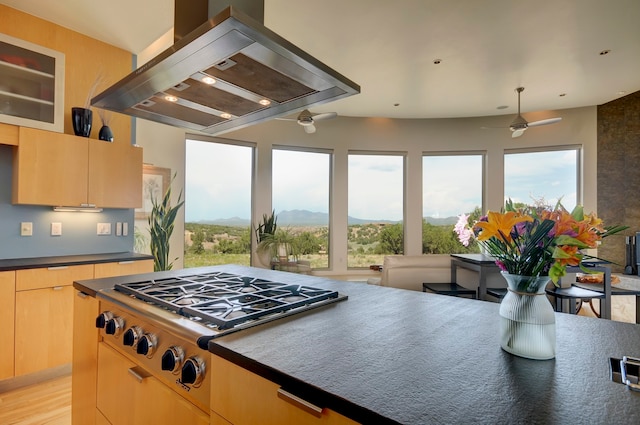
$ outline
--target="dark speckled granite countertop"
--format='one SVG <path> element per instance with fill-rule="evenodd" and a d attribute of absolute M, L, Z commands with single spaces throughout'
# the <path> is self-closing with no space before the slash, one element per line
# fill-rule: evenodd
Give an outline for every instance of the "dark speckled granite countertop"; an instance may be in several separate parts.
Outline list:
<path fill-rule="evenodd" d="M 557 357 L 549 361 L 527 360 L 509 354 L 500 349 L 498 304 L 369 285 L 287 274 L 285 279 L 311 285 L 335 288 L 349 297 L 346 301 L 213 340 L 210 344 L 210 351 L 268 378 L 310 401 L 326 406 L 364 423 L 439 424 L 525 424 L 640 423 L 640 394 L 610 380 L 609 357 L 640 356 L 640 325 L 557 313 Z M 266 277 L 265 271 L 236 267 L 225 269 L 233 272 Z"/>
<path fill-rule="evenodd" d="M 640 423 L 640 394 L 610 380 L 609 357 L 640 356 L 640 325 L 557 313 L 557 354 L 555 360 L 537 361 L 516 357 L 500 350 L 498 304 L 410 291 L 239 266 L 228 265 L 206 268 L 244 275 L 336 289 L 349 299 L 212 340 L 209 347 L 210 351 L 279 384 L 287 390 L 319 406 L 328 407 L 357 421 L 369 424 L 397 423 L 415 425 L 420 424 L 636 424 Z M 75 287 L 92 292 L 116 280 L 82 281 Z M 193 274 L 195 269 L 167 272 L 167 274 Z"/>
<path fill-rule="evenodd" d="M 66 265 L 76 265 L 120 261 L 143 260 L 154 258 L 149 255 L 130 252 L 120 252 L 118 253 L 94 254 L 44 257 L 9 259 L 0 260 L 0 271 L 4 271 L 26 269 L 63 266 Z"/>

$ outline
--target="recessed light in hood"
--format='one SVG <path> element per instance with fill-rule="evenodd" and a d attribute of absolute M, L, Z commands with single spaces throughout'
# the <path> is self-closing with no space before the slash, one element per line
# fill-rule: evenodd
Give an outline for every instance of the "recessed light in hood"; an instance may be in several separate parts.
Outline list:
<path fill-rule="evenodd" d="M 180 39 L 171 47 L 114 85 L 92 99 L 93 106 L 175 126 L 215 134 L 220 134 L 306 109 L 312 106 L 351 96 L 360 92 L 360 86 L 306 53 L 233 6 L 230 6 Z"/>

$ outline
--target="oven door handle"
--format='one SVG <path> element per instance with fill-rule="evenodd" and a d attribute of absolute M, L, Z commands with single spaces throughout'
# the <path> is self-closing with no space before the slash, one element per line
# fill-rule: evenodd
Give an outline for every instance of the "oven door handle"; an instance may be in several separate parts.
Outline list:
<path fill-rule="evenodd" d="M 146 371 L 142 368 L 138 366 L 133 367 L 128 369 L 128 373 L 134 377 L 139 383 L 141 383 L 147 378 L 152 375 Z"/>
<path fill-rule="evenodd" d="M 283 388 L 278 388 L 277 393 L 278 397 L 283 400 L 289 403 L 310 414 L 319 418 L 322 416 L 322 408 L 315 405 L 289 392 L 282 389 Z"/>

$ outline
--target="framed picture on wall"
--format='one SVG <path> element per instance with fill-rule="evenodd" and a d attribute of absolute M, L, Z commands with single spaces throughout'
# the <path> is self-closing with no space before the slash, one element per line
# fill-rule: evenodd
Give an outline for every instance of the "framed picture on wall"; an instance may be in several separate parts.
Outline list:
<path fill-rule="evenodd" d="M 143 166 L 142 185 L 142 208 L 135 209 L 135 220 L 145 220 L 149 217 L 152 207 L 151 198 L 155 198 L 159 203 L 169 187 L 171 176 L 171 169 L 158 167 L 152 165 L 144 164 Z"/>

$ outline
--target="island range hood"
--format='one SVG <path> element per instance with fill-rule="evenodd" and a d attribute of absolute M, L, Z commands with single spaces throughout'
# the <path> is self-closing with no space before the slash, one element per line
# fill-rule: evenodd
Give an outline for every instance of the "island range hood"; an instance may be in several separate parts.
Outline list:
<path fill-rule="evenodd" d="M 174 126 L 214 134 L 220 134 L 303 110 L 316 105 L 347 97 L 361 92 L 358 85 L 271 31 L 262 24 L 263 9 L 257 13 L 241 9 L 228 1 L 221 6 L 219 1 L 176 0 L 174 45 L 91 100 L 92 106 Z M 253 8 L 257 3 L 263 8 L 263 2 L 256 0 L 245 0 L 246 8 Z M 196 19 L 195 30 L 188 27 Z M 201 7 L 200 11 L 194 6 L 198 3 Z"/>

